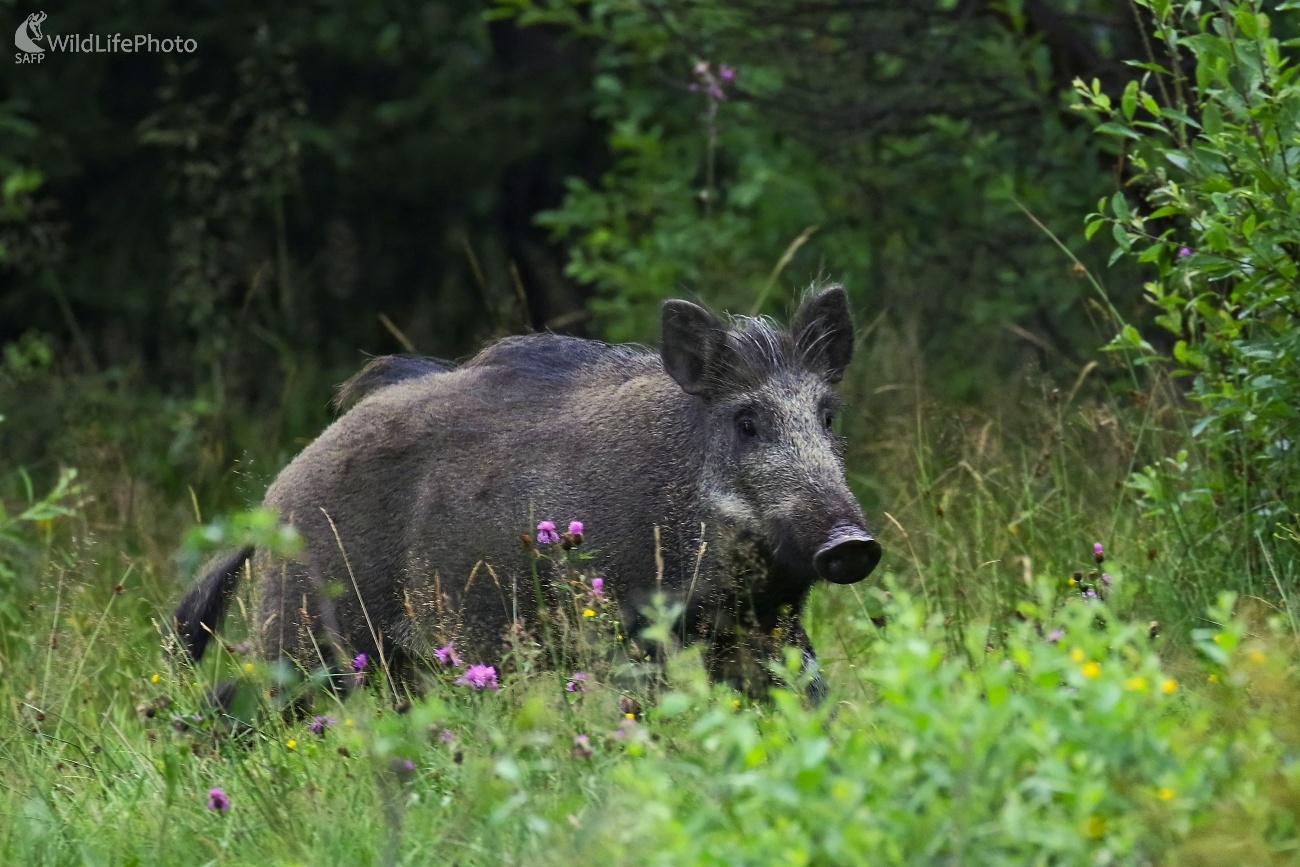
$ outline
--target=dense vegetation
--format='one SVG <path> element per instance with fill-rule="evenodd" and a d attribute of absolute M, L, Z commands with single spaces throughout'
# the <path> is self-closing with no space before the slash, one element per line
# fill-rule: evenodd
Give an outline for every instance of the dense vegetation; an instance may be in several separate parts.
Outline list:
<path fill-rule="evenodd" d="M 0 119 L 0 677 L 0 857 L 7 863 L 800 863 L 1283 864 L 1300 853 L 1300 730 L 1297 725 L 1300 456 L 1300 98 L 1293 3 L 1047 0 L 889 2 L 510 0 L 485 13 L 479 3 L 236 5 L 200 15 L 151 2 L 111 10 L 81 2 L 49 14 L 47 33 L 177 31 L 200 42 L 194 56 L 57 54 L 12 72 Z M 614 625 L 599 593 L 576 596 L 583 674 L 546 666 L 547 649 L 524 639 L 494 689 L 464 661 L 430 673 L 423 698 L 392 695 L 373 660 L 357 665 L 370 689 L 299 721 L 263 714 L 253 735 L 233 740 L 204 704 L 203 689 L 225 675 L 262 687 L 278 675 L 248 657 L 238 613 L 218 657 L 195 671 L 164 651 L 167 613 L 205 550 L 234 539 L 293 544 L 255 504 L 275 471 L 329 420 L 329 391 L 369 354 L 409 350 L 456 358 L 493 336 L 532 327 L 652 342 L 659 300 L 687 293 L 737 312 L 783 313 L 802 286 L 823 277 L 846 284 L 864 336 L 846 382 L 850 483 L 878 524 L 887 557 L 869 584 L 816 590 L 810 625 L 832 693 L 817 709 L 786 690 L 757 705 L 706 683 L 695 649 L 671 654 L 665 690 L 650 696 L 618 658 Z"/>

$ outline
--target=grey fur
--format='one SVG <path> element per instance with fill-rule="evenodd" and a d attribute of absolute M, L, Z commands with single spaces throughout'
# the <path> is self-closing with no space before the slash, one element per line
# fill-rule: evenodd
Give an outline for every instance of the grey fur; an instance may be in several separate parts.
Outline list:
<path fill-rule="evenodd" d="M 809 589 L 830 561 L 839 583 L 864 578 L 880 555 L 845 481 L 838 439 L 824 423 L 835 402 L 832 391 L 852 353 L 853 332 L 843 291 L 834 285 L 809 298 L 796 316 L 793 335 L 763 318 L 722 319 L 687 301 L 665 302 L 661 352 L 548 334 L 504 338 L 456 369 L 376 359 L 343 390 L 360 401 L 297 456 L 272 484 L 264 500 L 302 533 L 307 545 L 298 559 L 287 561 L 258 550 L 252 564 L 260 595 L 256 624 L 261 650 L 269 658 L 286 656 L 304 666 L 339 665 L 347 652 L 380 653 L 396 673 L 452 638 L 467 661 L 497 662 L 516 618 L 531 626 L 537 616 L 529 557 L 519 538 L 543 519 L 585 522 L 585 539 L 619 609 L 626 635 L 638 635 L 643 610 L 658 589 L 685 605 L 680 634 L 706 643 L 706 660 L 713 677 L 750 688 L 767 684 L 763 663 L 788 644 L 815 658 L 799 619 Z M 664 575 L 658 584 L 655 543 L 657 526 Z M 343 588 L 331 603 L 323 598 L 327 583 Z"/>
<path fill-rule="evenodd" d="M 399 355 L 377 357 L 368 362 L 362 370 L 339 386 L 332 402 L 336 410 L 347 410 L 372 392 L 404 380 L 447 371 L 452 368 L 449 363 L 436 359 L 414 356 Z"/>

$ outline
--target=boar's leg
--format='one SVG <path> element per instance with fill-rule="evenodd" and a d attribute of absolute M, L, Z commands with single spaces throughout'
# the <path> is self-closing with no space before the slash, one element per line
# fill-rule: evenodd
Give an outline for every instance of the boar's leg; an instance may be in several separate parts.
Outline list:
<path fill-rule="evenodd" d="M 772 673 L 771 664 L 782 667 L 785 648 L 792 647 L 800 650 L 803 662 L 801 672 L 807 679 L 803 687 L 805 697 L 815 706 L 825 699 L 827 688 L 818 668 L 816 655 L 806 632 L 796 619 L 778 632 L 741 627 L 729 634 L 715 634 L 704 649 L 704 663 L 711 679 L 715 682 L 724 683 L 754 699 L 765 700 L 771 688 L 785 685 Z"/>
<path fill-rule="evenodd" d="M 302 678 L 319 681 L 321 677 L 340 698 L 344 698 L 356 682 L 338 625 L 334 602 L 325 591 L 324 584 L 309 564 L 269 557 L 261 558 L 261 586 L 263 590 L 256 626 L 260 655 L 276 667 L 277 687 L 273 692 L 290 697 L 301 713 L 310 707 L 311 697 L 298 689 Z M 377 655 L 372 651 L 367 655 L 378 663 Z"/>

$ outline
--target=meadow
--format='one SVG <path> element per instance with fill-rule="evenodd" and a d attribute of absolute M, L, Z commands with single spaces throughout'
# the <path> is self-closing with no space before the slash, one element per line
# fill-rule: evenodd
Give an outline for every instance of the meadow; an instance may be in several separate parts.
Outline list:
<path fill-rule="evenodd" d="M 457 682 L 472 660 L 430 672 L 423 697 L 394 696 L 371 665 L 368 689 L 299 721 L 285 721 L 267 696 L 254 735 L 236 740 L 204 704 L 203 688 L 232 673 L 264 688 L 273 678 L 242 646 L 239 615 L 224 635 L 225 652 L 196 670 L 164 651 L 166 620 L 178 588 L 176 548 L 196 516 L 145 491 L 134 491 L 128 516 L 112 470 L 93 467 L 4 517 L 10 564 L 40 573 L 39 592 L 7 604 L 4 646 L 3 858 L 13 864 L 528 863 L 727 864 L 1290 863 L 1297 845 L 1296 642 L 1285 610 L 1261 600 L 1235 600 L 1180 556 L 1177 534 L 1142 512 L 1123 482 L 1132 459 L 1132 420 L 1103 401 L 1038 385 L 1014 409 L 1015 431 L 997 416 L 919 402 L 906 413 L 858 414 L 851 481 L 875 511 L 886 553 L 877 581 L 815 591 L 810 628 L 832 691 L 825 705 L 811 709 L 793 689 L 756 704 L 706 682 L 696 649 L 680 649 L 669 661 L 666 690 L 651 698 L 619 674 L 613 627 L 597 598 L 577 601 L 597 608 L 583 677 L 550 668 L 537 641 L 493 689 Z"/>

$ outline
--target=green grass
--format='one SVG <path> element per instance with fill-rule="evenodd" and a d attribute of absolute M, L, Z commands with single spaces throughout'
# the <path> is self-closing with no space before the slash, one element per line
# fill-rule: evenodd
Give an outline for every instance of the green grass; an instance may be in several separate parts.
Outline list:
<path fill-rule="evenodd" d="M 1209 608 L 1233 574 L 1179 554 L 1177 528 L 1144 516 L 1122 484 L 1137 458 L 1139 421 L 1125 421 L 1104 403 L 1043 397 L 999 415 L 921 407 L 881 419 L 851 419 L 851 480 L 877 521 L 887 557 L 869 584 L 815 590 L 808 624 L 833 691 L 825 707 L 809 709 L 790 691 L 758 705 L 706 683 L 696 650 L 672 657 L 667 688 L 634 720 L 626 719 L 616 678 L 594 661 L 587 693 L 568 693 L 557 673 L 526 665 L 497 691 L 473 692 L 446 673 L 430 676 L 427 695 L 401 713 L 378 687 L 316 710 L 335 719 L 321 735 L 271 714 L 241 743 L 220 735 L 203 708 L 202 689 L 225 671 L 265 686 L 264 671 L 227 652 L 195 674 L 164 653 L 160 627 L 180 590 L 173 553 L 194 513 L 102 465 L 85 465 L 67 514 L 2 518 L 9 578 L 0 653 L 0 863 L 11 864 L 1130 864 L 1292 864 L 1300 851 L 1300 704 L 1294 700 L 1296 643 L 1277 600 Z M 1092 543 L 1103 541 L 1114 588 L 1106 604 L 1082 600 L 1069 578 L 1095 569 Z M 229 794 L 229 812 L 206 809 L 213 786 Z M 890 620 L 883 631 L 871 622 L 883 604 Z"/>

